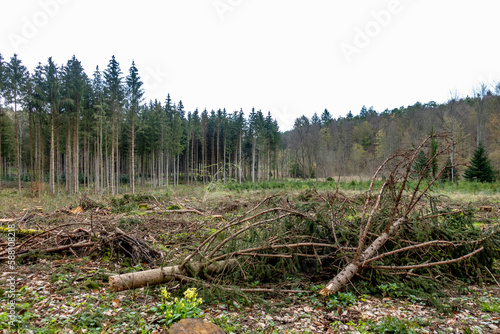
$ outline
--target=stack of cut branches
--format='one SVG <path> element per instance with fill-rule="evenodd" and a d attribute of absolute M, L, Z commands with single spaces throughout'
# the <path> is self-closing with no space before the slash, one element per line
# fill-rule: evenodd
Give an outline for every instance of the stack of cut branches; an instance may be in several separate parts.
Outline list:
<path fill-rule="evenodd" d="M 17 259 L 28 257 L 32 254 L 37 253 L 51 253 L 68 252 L 76 256 L 89 255 L 98 250 L 107 249 L 114 253 L 121 254 L 130 258 L 134 264 L 142 263 L 146 263 L 150 265 L 156 264 L 161 257 L 161 253 L 151 248 L 149 244 L 143 240 L 132 236 L 124 232 L 117 227 L 108 225 L 87 223 L 77 222 L 79 223 L 69 223 L 45 230 L 28 230 L 33 232 L 22 238 L 18 238 L 13 248 Z M 8 250 L 6 244 L 0 244 L 0 259 L 5 260 Z M 77 229 L 70 229 L 76 225 L 80 226 Z M 25 220 L 24 216 L 20 221 Z"/>

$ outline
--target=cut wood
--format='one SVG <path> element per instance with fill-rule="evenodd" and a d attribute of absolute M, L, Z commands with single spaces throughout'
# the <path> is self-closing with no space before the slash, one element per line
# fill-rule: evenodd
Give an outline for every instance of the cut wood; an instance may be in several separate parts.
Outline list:
<path fill-rule="evenodd" d="M 150 285 L 154 285 L 175 280 L 179 276 L 198 276 L 206 270 L 207 275 L 219 274 L 230 268 L 238 262 L 234 259 L 213 263 L 205 267 L 205 265 L 199 262 L 185 265 L 183 268 L 180 266 L 173 266 L 158 268 L 150 270 L 119 275 L 109 277 L 109 282 L 111 290 L 115 291 L 119 291 L 138 288 Z"/>
<path fill-rule="evenodd" d="M 395 234 L 400 226 L 407 222 L 407 218 L 403 217 L 396 220 L 390 227 L 388 231 L 383 233 L 377 238 L 374 241 L 365 251 L 363 251 L 359 257 L 349 264 L 328 283 L 319 293 L 322 295 L 329 295 L 338 292 L 362 267 L 364 261 L 369 259 L 375 255 L 377 251 L 381 248 L 390 237 Z"/>
<path fill-rule="evenodd" d="M 44 232 L 43 231 L 31 229 L 11 229 L 7 227 L 0 227 L 0 233 L 15 233 L 21 235 L 32 235 L 40 233 Z"/>

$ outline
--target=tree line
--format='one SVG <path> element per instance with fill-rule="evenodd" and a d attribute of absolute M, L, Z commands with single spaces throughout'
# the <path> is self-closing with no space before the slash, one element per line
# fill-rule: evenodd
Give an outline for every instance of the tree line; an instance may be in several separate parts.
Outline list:
<path fill-rule="evenodd" d="M 493 87 L 481 82 L 472 92 L 470 96 L 461 97 L 455 92 L 451 92 L 449 100 L 445 103 L 439 104 L 435 102 L 422 103 L 418 102 L 413 105 L 378 112 L 371 107 L 366 109 L 365 105 L 355 117 L 350 111 L 345 117 L 334 119 L 326 108 L 320 116 L 315 113 L 310 119 L 304 116 L 296 119 L 292 130 L 282 135 L 283 149 L 287 150 L 290 163 L 290 176 L 313 178 L 315 177 L 326 178 L 330 177 L 345 180 L 354 177 L 362 179 L 370 177 L 381 163 L 398 149 L 414 147 L 429 135 L 435 133 L 448 133 L 452 142 L 452 149 L 449 156 L 431 162 L 433 174 L 445 167 L 449 167 L 442 173 L 443 178 L 452 181 L 469 177 L 464 173 L 476 149 L 481 148 L 483 154 L 491 163 L 492 168 L 498 171 L 500 166 L 500 83 Z M 434 146 L 426 153 L 420 152 L 420 163 L 425 164 L 432 156 L 431 152 L 436 152 L 438 147 Z M 497 177 L 490 176 L 485 179 L 492 180 Z M 431 146 L 438 144 L 432 140 Z"/>
<path fill-rule="evenodd" d="M 260 181 L 282 178 L 319 178 L 335 177 L 343 180 L 353 176 L 362 178 L 370 175 L 394 150 L 421 142 L 431 131 L 448 132 L 452 136 L 453 150 L 447 161 L 435 162 L 452 166 L 466 162 L 481 144 L 489 153 L 493 166 L 500 166 L 500 85 L 494 89 L 483 83 L 470 96 L 460 97 L 454 92 L 445 104 L 417 102 L 413 105 L 380 112 L 364 107 L 356 117 L 350 111 L 346 116 L 334 119 L 326 108 L 321 115 L 303 116 L 296 119 L 292 130 L 282 133 L 272 115 L 253 108 L 246 118 L 243 110 L 229 111 L 225 109 L 186 111 L 181 100 L 175 102 L 168 93 L 164 101 L 144 101 L 144 90 L 139 71 L 133 61 L 126 76 L 113 55 L 103 72 L 97 66 L 91 75 L 87 75 L 80 61 L 74 56 L 64 64 L 57 64 L 50 58 L 30 72 L 15 54 L 8 61 L 0 55 L 0 184 L 6 180 L 16 181 L 19 192 L 23 181 L 30 182 L 32 191 L 41 191 L 44 185 L 50 193 L 84 191 L 89 193 L 114 195 L 125 189 L 134 192 L 137 185 L 155 187 L 194 183 Z M 460 168 L 453 168 L 450 179 L 459 178 Z"/>
<path fill-rule="evenodd" d="M 256 182 L 284 175 L 276 163 L 279 152 L 280 134 L 277 121 L 269 114 L 253 108 L 246 118 L 242 110 L 229 112 L 224 109 L 186 111 L 181 100 L 174 102 L 168 93 L 165 101 L 144 101 L 143 83 L 134 62 L 129 66 L 128 75 L 124 75 L 116 58 L 112 57 L 103 72 L 97 67 L 90 77 L 86 74 L 80 61 L 74 56 L 63 65 L 56 64 L 50 57 L 45 64 L 39 63 L 31 74 L 16 55 L 5 61 L 0 53 L 0 99 L 0 149 L 0 180 L 16 178 L 19 191 L 23 181 L 29 181 L 36 192 L 46 183 L 50 193 L 62 192 L 75 193 L 83 190 L 101 195 L 105 192 L 115 196 L 124 186 L 135 192 L 135 185 L 158 187 L 187 183 L 237 180 L 251 180 Z"/>

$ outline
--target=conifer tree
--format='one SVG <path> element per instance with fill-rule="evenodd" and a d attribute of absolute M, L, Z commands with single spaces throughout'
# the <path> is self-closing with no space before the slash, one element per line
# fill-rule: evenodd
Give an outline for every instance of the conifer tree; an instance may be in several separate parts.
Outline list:
<path fill-rule="evenodd" d="M 469 165 L 464 174 L 464 178 L 469 181 L 488 182 L 492 182 L 496 181 L 496 171 L 492 168 L 491 163 L 483 146 L 481 142 L 480 142 L 474 153 Z"/>
<path fill-rule="evenodd" d="M 130 129 L 131 139 L 131 161 L 130 170 L 131 177 L 132 193 L 135 193 L 135 149 L 135 121 L 144 92 L 142 88 L 143 83 L 140 79 L 138 72 L 138 70 L 135 65 L 134 60 L 129 70 L 129 75 L 126 79 L 127 87 L 127 91 L 129 106 L 129 116 L 131 131 Z"/>
<path fill-rule="evenodd" d="M 427 165 L 428 163 L 428 159 L 425 153 L 421 150 L 417 155 L 416 159 L 414 163 L 413 169 L 418 179 L 421 175 L 424 179 L 429 177 L 429 169 Z"/>
<path fill-rule="evenodd" d="M 20 140 L 19 131 L 20 133 L 19 125 L 18 106 L 23 100 L 26 94 L 26 84 L 28 77 L 28 71 L 16 54 L 15 53 L 8 64 L 7 62 L 6 81 L 6 85 L 5 89 L 7 102 L 14 103 L 15 134 L 16 138 L 16 162 L 18 181 L 18 190 L 21 194 L 21 179 L 20 175 L 21 171 L 21 161 Z"/>
<path fill-rule="evenodd" d="M 113 55 L 104 73 L 105 81 L 104 89 L 111 115 L 111 169 L 110 183 L 112 195 L 115 195 L 118 190 L 119 183 L 118 181 L 119 177 L 118 152 L 118 114 L 121 110 L 123 99 L 122 72 L 118 63 Z"/>
<path fill-rule="evenodd" d="M 50 135 L 50 145 L 49 168 L 49 188 L 52 195 L 56 192 L 54 175 L 56 166 L 55 162 L 56 154 L 55 124 L 58 112 L 60 100 L 60 82 L 59 78 L 60 72 L 57 66 L 50 56 L 48 63 L 45 67 L 45 86 L 44 88 L 46 100 L 50 106 L 50 128 L 51 126 Z"/>

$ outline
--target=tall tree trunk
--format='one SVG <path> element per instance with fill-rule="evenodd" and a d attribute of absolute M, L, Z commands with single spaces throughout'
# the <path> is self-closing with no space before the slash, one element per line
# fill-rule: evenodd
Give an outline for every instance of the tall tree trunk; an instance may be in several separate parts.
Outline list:
<path fill-rule="evenodd" d="M 271 165 L 270 162 L 270 148 L 268 148 L 267 157 L 268 158 L 267 161 L 267 179 L 269 183 L 270 179 L 270 173 L 271 175 L 270 170 L 271 172 L 270 165 Z"/>
<path fill-rule="evenodd" d="M 17 100 L 14 100 L 14 110 L 15 126 L 16 146 L 16 155 L 17 153 L 16 162 L 17 171 L 18 187 L 18 191 L 20 196 L 21 194 L 21 176 L 20 178 L 21 172 L 21 165 L 20 160 L 21 162 L 20 153 L 20 146 L 19 129 L 19 125 L 17 107 Z"/>
<path fill-rule="evenodd" d="M 240 132 L 239 145 L 239 182 L 241 185 L 242 179 L 242 132 Z"/>
<path fill-rule="evenodd" d="M 120 169 L 119 142 L 119 130 L 118 123 L 116 120 L 116 133 L 115 131 L 116 139 L 116 194 L 119 194 L 120 182 Z"/>
<path fill-rule="evenodd" d="M 55 170 L 55 133 L 54 114 L 55 110 L 52 110 L 51 115 L 51 137 L 50 141 L 49 174 L 49 189 L 51 194 L 55 194 L 55 182 L 54 178 Z"/>
<path fill-rule="evenodd" d="M 38 131 L 38 169 L 39 175 L 37 179 L 41 186 L 43 183 L 43 176 L 42 149 L 42 119 L 39 114 Z M 38 194 L 40 198 L 41 195 L 41 188 Z"/>
<path fill-rule="evenodd" d="M 132 116 L 131 127 L 131 172 L 130 170 L 131 177 L 132 193 L 135 194 L 135 128 L 134 115 Z"/>
<path fill-rule="evenodd" d="M 220 176 L 219 177 L 220 160 L 219 162 L 220 156 L 220 131 L 218 127 L 217 132 L 217 138 L 216 159 L 216 179 L 219 180 Z"/>
<path fill-rule="evenodd" d="M 58 194 L 60 191 L 59 186 L 60 188 L 61 172 L 61 161 L 60 140 L 60 121 L 59 116 L 56 120 L 56 180 L 55 178 L 56 186 L 56 190 Z"/>
<path fill-rule="evenodd" d="M 34 133 L 34 128 L 32 124 L 34 122 L 32 109 L 30 107 L 29 114 L 29 127 L 30 147 L 30 177 L 31 189 L 33 189 L 34 185 L 34 169 L 35 171 L 34 164 L 34 144 L 33 139 Z M 1 141 L 1 136 L 0 139 Z"/>
<path fill-rule="evenodd" d="M 253 138 L 252 153 L 252 172 L 251 170 L 252 176 L 252 183 L 255 183 L 255 161 L 256 141 L 256 137 Z"/>
<path fill-rule="evenodd" d="M 115 131 L 115 118 L 114 111 L 112 108 L 112 121 L 111 128 L 112 126 L 111 133 L 111 151 L 110 160 L 111 158 L 110 165 L 111 163 L 110 170 L 110 174 L 109 178 L 111 179 L 111 182 L 107 181 L 110 183 L 112 196 L 116 195 L 114 182 L 115 180 L 115 149 L 114 145 Z"/>
<path fill-rule="evenodd" d="M 79 116 L 78 101 L 74 102 L 77 106 L 75 110 L 75 116 L 74 114 L 75 120 L 74 128 L 73 149 L 73 176 L 74 180 L 73 183 L 74 189 L 74 193 L 79 193 Z"/>
<path fill-rule="evenodd" d="M 223 156 L 223 160 L 222 164 L 223 174 L 223 182 L 225 185 L 226 181 L 226 151 L 227 147 L 226 140 L 226 136 L 224 133 Z"/>
<path fill-rule="evenodd" d="M 65 172 L 66 174 L 65 182 L 66 186 L 66 192 L 71 194 L 72 193 L 74 188 L 72 185 L 73 180 L 72 173 L 73 169 L 72 168 L 72 162 L 71 141 L 71 123 L 68 117 L 67 135 L 66 146 Z"/>

